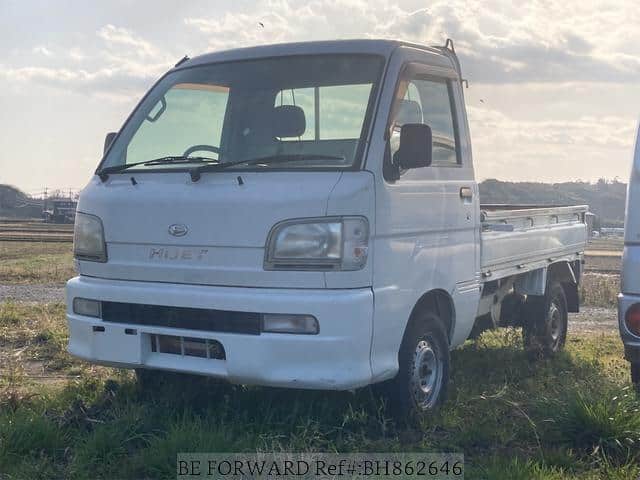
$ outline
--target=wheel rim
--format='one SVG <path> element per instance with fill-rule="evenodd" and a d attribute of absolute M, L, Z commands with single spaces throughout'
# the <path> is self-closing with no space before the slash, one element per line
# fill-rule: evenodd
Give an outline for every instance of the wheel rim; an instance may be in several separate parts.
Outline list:
<path fill-rule="evenodd" d="M 557 348 L 560 343 L 562 335 L 562 315 L 560 310 L 555 302 L 552 302 L 550 306 L 548 318 L 549 322 L 550 335 L 552 340 L 553 350 L 558 349 Z"/>
<path fill-rule="evenodd" d="M 414 357 L 412 380 L 412 391 L 416 404 L 422 409 L 429 409 L 436 403 L 439 396 L 442 384 L 443 370 L 443 364 L 436 348 L 427 340 L 423 339 L 417 344 Z"/>

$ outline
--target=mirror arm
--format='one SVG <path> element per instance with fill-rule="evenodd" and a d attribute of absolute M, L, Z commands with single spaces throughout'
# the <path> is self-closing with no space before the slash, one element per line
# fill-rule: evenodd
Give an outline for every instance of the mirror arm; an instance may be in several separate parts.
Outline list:
<path fill-rule="evenodd" d="M 383 161 L 383 178 L 388 182 L 394 182 L 400 179 L 400 169 L 398 163 L 394 161 L 393 157 L 390 151 L 390 142 L 387 140 L 385 147 L 385 151 Z"/>
<path fill-rule="evenodd" d="M 114 140 L 117 135 L 117 132 L 109 132 L 105 137 L 105 139 L 103 149 L 103 156 L 106 154 Z"/>

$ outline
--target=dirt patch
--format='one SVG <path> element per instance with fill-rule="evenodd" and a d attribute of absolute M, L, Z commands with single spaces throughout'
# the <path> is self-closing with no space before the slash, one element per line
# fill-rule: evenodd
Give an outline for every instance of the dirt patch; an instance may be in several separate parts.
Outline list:
<path fill-rule="evenodd" d="M 620 252 L 607 252 L 601 251 L 599 252 L 588 252 L 585 256 L 585 269 L 587 272 L 592 271 L 620 272 L 621 268 L 622 258 Z"/>
<path fill-rule="evenodd" d="M 18 383 L 51 385 L 64 384 L 68 381 L 77 378 L 77 375 L 69 375 L 59 371 L 51 370 L 47 367 L 47 362 L 40 360 L 35 360 L 27 357 L 27 347 L 16 348 L 10 345 L 0 345 L 0 384 L 9 385 Z"/>
<path fill-rule="evenodd" d="M 24 285 L 0 285 L 0 301 L 11 300 L 22 303 L 65 303 L 65 293 L 63 285 L 39 284 L 26 284 Z"/>
<path fill-rule="evenodd" d="M 618 331 L 617 310 L 612 308 L 582 307 L 580 313 L 569 315 L 569 334 L 582 334 L 593 333 L 614 332 Z"/>

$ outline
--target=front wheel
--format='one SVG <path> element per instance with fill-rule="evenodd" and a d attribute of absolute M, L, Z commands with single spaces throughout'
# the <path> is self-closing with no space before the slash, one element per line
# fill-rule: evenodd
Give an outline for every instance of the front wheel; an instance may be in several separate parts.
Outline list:
<path fill-rule="evenodd" d="M 524 308 L 524 317 L 523 334 L 525 349 L 533 357 L 550 357 L 562 349 L 565 344 L 568 326 L 568 308 L 564 290 L 559 282 L 554 281 L 549 283 L 546 294 L 542 296 L 528 296 Z"/>
<path fill-rule="evenodd" d="M 399 354 L 399 371 L 396 377 L 386 385 L 390 405 L 394 412 L 403 417 L 409 417 L 430 412 L 438 408 L 445 401 L 448 385 L 450 360 L 448 339 L 442 321 L 435 312 L 424 312 L 410 322 L 404 335 Z"/>

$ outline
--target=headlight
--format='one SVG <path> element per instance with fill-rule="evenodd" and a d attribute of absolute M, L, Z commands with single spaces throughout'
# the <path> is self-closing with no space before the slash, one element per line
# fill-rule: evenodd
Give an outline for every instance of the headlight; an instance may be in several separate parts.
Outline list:
<path fill-rule="evenodd" d="M 103 226 L 99 217 L 92 215 L 81 213 L 76 214 L 74 229 L 74 257 L 80 260 L 103 262 L 107 262 L 106 248 L 105 244 Z"/>
<path fill-rule="evenodd" d="M 369 234 L 368 223 L 364 217 L 333 217 L 329 218 L 293 220 L 279 223 L 272 230 L 267 241 L 265 263 L 265 270 L 358 270 L 364 267 L 367 259 Z"/>

